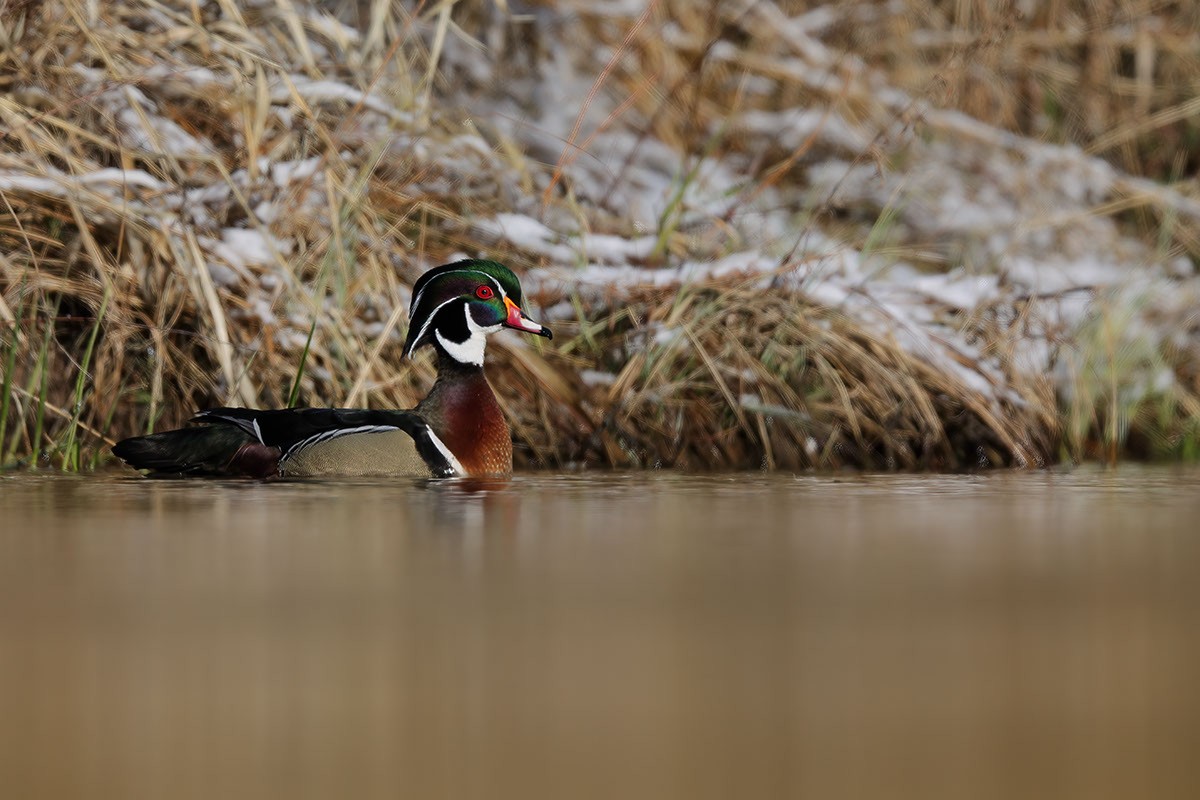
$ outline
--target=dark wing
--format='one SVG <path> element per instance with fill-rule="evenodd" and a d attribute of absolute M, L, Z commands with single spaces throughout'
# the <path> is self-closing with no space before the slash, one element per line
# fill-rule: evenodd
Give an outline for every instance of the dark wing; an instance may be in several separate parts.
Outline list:
<path fill-rule="evenodd" d="M 206 476 L 249 475 L 256 477 L 267 477 L 275 473 L 280 454 L 277 449 L 264 446 L 244 431 L 228 425 L 203 425 L 120 440 L 111 451 L 134 468 L 148 470 L 157 475 Z"/>
<path fill-rule="evenodd" d="M 435 477 L 450 477 L 459 474 L 452 456 L 420 415 L 410 411 L 322 408 L 263 410 L 239 408 L 217 408 L 198 413 L 191 421 L 204 423 L 234 425 L 261 444 L 280 449 L 283 461 L 303 450 L 344 436 L 404 430 L 413 440 L 419 454 Z"/>

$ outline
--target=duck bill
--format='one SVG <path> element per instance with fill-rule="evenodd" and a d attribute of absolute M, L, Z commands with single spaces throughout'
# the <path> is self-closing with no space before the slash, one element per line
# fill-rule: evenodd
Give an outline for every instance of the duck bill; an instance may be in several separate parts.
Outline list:
<path fill-rule="evenodd" d="M 551 339 L 553 335 L 550 329 L 528 318 L 520 308 L 510 298 L 505 298 L 508 315 L 503 325 L 506 327 L 545 337 Z"/>

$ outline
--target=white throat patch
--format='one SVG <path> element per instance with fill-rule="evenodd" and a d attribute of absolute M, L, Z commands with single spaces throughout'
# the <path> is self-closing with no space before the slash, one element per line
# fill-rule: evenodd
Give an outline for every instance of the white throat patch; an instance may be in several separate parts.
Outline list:
<path fill-rule="evenodd" d="M 464 310 L 470 337 L 464 342 L 454 342 L 443 337 L 441 333 L 435 329 L 435 336 L 437 340 L 450 356 L 460 363 L 483 366 L 487 335 L 499 330 L 502 326 L 498 325 L 487 327 L 479 326 L 472 317 L 469 304 L 464 304 Z"/>

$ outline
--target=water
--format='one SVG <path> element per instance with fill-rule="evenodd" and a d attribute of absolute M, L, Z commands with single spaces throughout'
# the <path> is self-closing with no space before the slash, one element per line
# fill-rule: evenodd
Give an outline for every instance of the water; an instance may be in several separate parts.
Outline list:
<path fill-rule="evenodd" d="M 116 477 L 0 476 L 0 790 L 4 797 L 232 798 L 237 797 L 714 797 L 1127 798 L 1200 796 L 1200 472 L 1169 469 L 951 476 L 849 477 L 621 475 L 529 476 L 494 483 L 289 483 L 151 481 Z"/>

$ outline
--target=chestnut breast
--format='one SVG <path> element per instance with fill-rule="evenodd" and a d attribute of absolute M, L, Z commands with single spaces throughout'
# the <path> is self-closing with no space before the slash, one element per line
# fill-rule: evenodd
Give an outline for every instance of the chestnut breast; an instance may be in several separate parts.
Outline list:
<path fill-rule="evenodd" d="M 458 460 L 469 476 L 508 475 L 512 470 L 512 447 L 510 431 L 494 394 L 480 367 L 442 370 L 429 395 L 415 408 Z"/>

